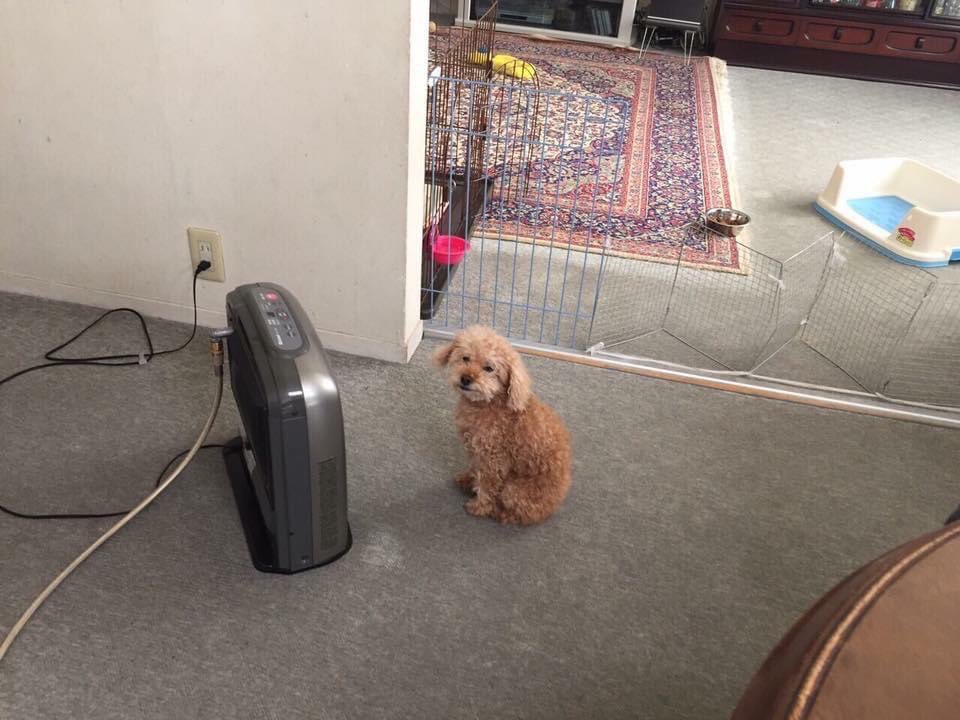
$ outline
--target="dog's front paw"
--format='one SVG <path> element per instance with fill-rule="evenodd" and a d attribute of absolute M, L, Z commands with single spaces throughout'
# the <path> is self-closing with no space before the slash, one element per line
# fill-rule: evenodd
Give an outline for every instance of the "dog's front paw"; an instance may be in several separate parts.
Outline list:
<path fill-rule="evenodd" d="M 462 491 L 472 493 L 475 485 L 475 477 L 470 471 L 460 473 L 455 477 L 454 482 Z"/>
<path fill-rule="evenodd" d="M 495 504 L 485 495 L 478 495 L 465 503 L 464 508 L 467 513 L 476 517 L 491 517 L 494 515 L 496 508 Z"/>

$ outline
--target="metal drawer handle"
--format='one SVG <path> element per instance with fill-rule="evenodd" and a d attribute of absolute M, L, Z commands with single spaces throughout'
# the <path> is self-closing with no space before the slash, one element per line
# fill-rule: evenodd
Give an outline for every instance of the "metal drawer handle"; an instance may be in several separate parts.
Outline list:
<path fill-rule="evenodd" d="M 837 27 L 834 32 L 833 34 L 833 38 L 835 41 L 839 41 L 842 39 L 843 35 L 843 29 L 839 27 Z"/>
<path fill-rule="evenodd" d="M 757 20 L 756 20 L 753 25 L 753 31 L 759 33 L 763 32 L 763 25 L 761 21 Z"/>
<path fill-rule="evenodd" d="M 926 38 L 922 37 L 917 37 L 915 44 L 915 49 L 921 50 L 925 47 Z"/>

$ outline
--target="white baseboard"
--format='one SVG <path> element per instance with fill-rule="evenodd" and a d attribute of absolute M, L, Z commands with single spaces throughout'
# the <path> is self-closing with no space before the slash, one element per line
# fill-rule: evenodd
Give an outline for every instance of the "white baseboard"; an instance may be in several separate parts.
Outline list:
<path fill-rule="evenodd" d="M 423 328 L 422 321 L 418 321 L 417 325 L 409 338 L 401 344 L 360 336 L 346 334 L 315 328 L 318 336 L 326 349 L 396 363 L 407 363 L 418 347 L 423 335 Z"/>
<path fill-rule="evenodd" d="M 153 298 L 145 298 L 112 291 L 86 287 L 0 270 L 0 290 L 107 309 L 120 306 L 129 307 L 151 317 L 191 324 L 193 315 L 192 306 Z M 203 327 L 219 327 L 224 325 L 226 321 L 225 311 L 198 308 L 198 323 Z"/>
<path fill-rule="evenodd" d="M 103 308 L 123 306 L 132 308 L 148 316 L 177 322 L 192 323 L 193 306 L 152 298 L 144 298 L 102 289 L 89 288 L 0 270 L 0 291 L 4 291 Z M 397 363 L 406 363 L 418 347 L 423 335 L 423 321 L 418 321 L 409 337 L 401 344 L 378 339 L 315 328 L 318 336 L 326 349 Z M 225 311 L 198 308 L 198 323 L 203 327 L 220 327 L 226 324 Z"/>
<path fill-rule="evenodd" d="M 421 343 L 424 335 L 424 325 L 422 319 L 418 319 L 411 333 L 404 343 L 403 352 L 403 359 L 401 362 L 405 363 L 409 361 Z"/>

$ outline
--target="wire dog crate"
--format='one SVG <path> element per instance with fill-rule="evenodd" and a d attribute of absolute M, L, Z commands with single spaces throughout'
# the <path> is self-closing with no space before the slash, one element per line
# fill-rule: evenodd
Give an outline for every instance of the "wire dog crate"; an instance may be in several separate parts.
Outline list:
<path fill-rule="evenodd" d="M 484 157 L 484 149 L 490 104 L 488 100 L 493 72 L 489 59 L 495 42 L 498 2 L 494 3 L 472 28 L 453 28 L 431 36 L 430 55 L 431 70 L 428 87 L 425 180 L 429 181 L 449 174 L 470 176 L 476 181 L 482 169 L 479 160 Z M 472 82 L 469 99 L 465 95 L 465 87 L 451 79 Z M 433 127 L 450 128 L 450 133 L 430 132 Z"/>
<path fill-rule="evenodd" d="M 630 106 L 627 100 L 546 91 L 531 83 L 476 82 L 450 78 L 445 80 L 456 89 L 449 96 L 461 98 L 469 106 L 484 100 L 491 106 L 485 117 L 492 119 L 484 135 L 484 155 L 470 167 L 483 170 L 455 175 L 436 173 L 432 176 L 447 184 L 447 197 L 456 197 L 456 178 L 463 179 L 462 201 L 451 203 L 439 223 L 425 233 L 425 279 L 436 277 L 440 263 L 426 252 L 431 236 L 456 234 L 462 228 L 473 246 L 456 266 L 447 266 L 444 286 L 425 282 L 422 288 L 423 314 L 436 327 L 459 327 L 469 323 L 506 324 L 506 334 L 574 348 L 587 337 L 607 244 L 616 184 L 608 181 L 619 173 Z M 469 148 L 470 132 L 457 124 L 433 124 L 427 130 L 434 135 L 449 135 L 448 147 Z M 564 238 L 564 227 L 587 228 L 579 245 Z M 595 152 L 597 146 L 605 149 L 599 161 Z M 562 200 L 573 196 L 572 205 Z"/>
<path fill-rule="evenodd" d="M 431 36 L 425 147 L 424 204 L 422 239 L 422 284 L 423 288 L 442 289 L 449 281 L 451 266 L 433 261 L 433 246 L 443 226 L 448 236 L 468 237 L 485 188 L 483 169 L 487 138 L 492 68 L 488 59 L 494 45 L 498 4 L 494 2 L 473 28 L 454 28 Z M 421 296 L 421 317 L 430 317 L 433 313 L 429 294 L 426 290 Z"/>

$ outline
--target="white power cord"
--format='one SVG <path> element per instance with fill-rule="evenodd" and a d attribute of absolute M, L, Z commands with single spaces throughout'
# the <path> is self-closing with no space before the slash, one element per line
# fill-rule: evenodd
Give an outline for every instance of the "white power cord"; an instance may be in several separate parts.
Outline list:
<path fill-rule="evenodd" d="M 0 663 L 17 637 L 39 608 L 70 574 L 122 528 L 150 504 L 173 483 L 194 458 L 204 443 L 217 417 L 223 393 L 223 337 L 210 337 L 210 351 L 217 379 L 215 399 L 210 413 L 197 439 L 184 457 L 168 476 L 147 496 L 77 557 L 39 594 L 7 634 L 0 646 Z"/>

